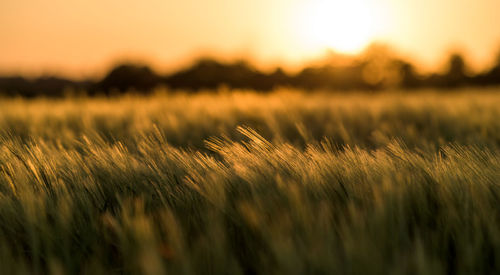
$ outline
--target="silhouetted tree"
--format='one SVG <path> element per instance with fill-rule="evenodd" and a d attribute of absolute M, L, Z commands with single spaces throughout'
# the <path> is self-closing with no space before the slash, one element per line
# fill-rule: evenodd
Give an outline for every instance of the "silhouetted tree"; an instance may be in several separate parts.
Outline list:
<path fill-rule="evenodd" d="M 269 77 L 255 69 L 244 61 L 239 61 L 232 63 L 222 63 L 209 58 L 205 58 L 197 61 L 194 65 L 189 68 L 185 69 L 166 77 L 165 82 L 169 87 L 180 89 L 188 89 L 192 90 L 205 89 L 215 89 L 222 85 L 226 85 L 233 88 L 244 88 L 262 90 L 268 90 L 273 87 L 273 83 L 269 83 Z"/>
<path fill-rule="evenodd" d="M 114 68 L 98 83 L 97 88 L 107 94 L 113 90 L 124 92 L 133 89 L 145 93 L 150 91 L 161 83 L 161 78 L 147 66 L 143 66 L 131 64 L 123 64 Z"/>
<path fill-rule="evenodd" d="M 455 53 L 450 56 L 448 63 L 448 67 L 443 80 L 444 80 L 443 84 L 447 87 L 456 87 L 466 83 L 468 79 L 466 72 L 466 63 L 462 55 L 458 53 Z"/>
<path fill-rule="evenodd" d="M 420 81 L 413 65 L 412 64 L 405 61 L 399 61 L 398 65 L 401 79 L 400 82 L 401 87 L 406 88 L 410 88 L 410 89 L 419 87 L 420 85 Z"/>
<path fill-rule="evenodd" d="M 408 62 L 399 57 L 395 50 L 385 44 L 374 43 L 367 48 L 364 53 L 361 54 L 362 61 L 363 81 L 373 89 L 381 89 L 401 87 L 408 88 L 414 88 L 419 86 L 418 83 L 419 80 L 413 66 Z"/>
<path fill-rule="evenodd" d="M 290 85 L 290 77 L 283 69 L 279 67 L 273 72 L 267 76 L 267 82 L 268 82 L 267 86 L 273 88 L 277 86 L 281 86 Z"/>

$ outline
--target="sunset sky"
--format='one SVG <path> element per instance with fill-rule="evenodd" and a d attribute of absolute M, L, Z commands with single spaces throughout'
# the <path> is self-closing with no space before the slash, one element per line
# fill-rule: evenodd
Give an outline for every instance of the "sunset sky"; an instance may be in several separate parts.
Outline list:
<path fill-rule="evenodd" d="M 272 0 L 99 0 L 0 0 L 0 73 L 18 73 L 29 74 L 54 73 L 76 77 L 89 77 L 101 73 L 115 62 L 128 59 L 150 63 L 160 70 L 174 69 L 199 56 L 209 54 L 229 58 L 246 57 L 263 67 L 281 64 L 292 66 L 321 55 L 329 48 L 346 53 L 357 53 L 374 40 L 387 42 L 425 67 L 438 68 L 444 61 L 445 53 L 455 49 L 465 52 L 476 69 L 488 66 L 493 54 L 500 50 L 500 0 Z"/>

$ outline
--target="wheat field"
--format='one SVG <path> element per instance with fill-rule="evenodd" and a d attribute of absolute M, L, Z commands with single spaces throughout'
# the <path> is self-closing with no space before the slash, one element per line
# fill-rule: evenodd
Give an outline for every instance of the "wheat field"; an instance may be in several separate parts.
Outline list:
<path fill-rule="evenodd" d="M 500 94 L 498 89 L 485 90 L 397 92 L 375 94 L 359 93 L 346 94 L 281 90 L 266 94 L 249 91 L 224 91 L 194 94 L 159 91 L 152 97 L 124 96 L 116 98 L 23 99 L 0 98 L 0 270 L 4 274 L 499 274 L 500 267 Z"/>

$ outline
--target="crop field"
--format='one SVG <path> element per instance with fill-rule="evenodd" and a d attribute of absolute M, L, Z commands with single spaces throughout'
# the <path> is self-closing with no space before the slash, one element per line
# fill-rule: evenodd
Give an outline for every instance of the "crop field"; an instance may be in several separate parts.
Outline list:
<path fill-rule="evenodd" d="M 25 99 L 0 98 L 0 274 L 412 274 L 500 274 L 500 89 L 442 92 L 432 91 L 380 93 L 311 93 L 289 90 L 280 90 L 267 94 L 248 91 L 225 91 L 194 94 L 159 91 L 150 97 L 126 96 L 112 98 Z"/>

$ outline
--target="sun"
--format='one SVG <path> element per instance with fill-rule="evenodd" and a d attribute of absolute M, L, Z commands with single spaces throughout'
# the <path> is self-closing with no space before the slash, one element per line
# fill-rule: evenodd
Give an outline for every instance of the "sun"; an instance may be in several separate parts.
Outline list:
<path fill-rule="evenodd" d="M 374 39 L 378 25 L 376 18 L 376 10 L 369 4 L 368 0 L 310 0 L 302 7 L 301 14 L 301 21 L 299 26 L 302 43 L 311 49 L 319 49 L 330 48 L 343 53 L 355 53 L 360 51 Z"/>

